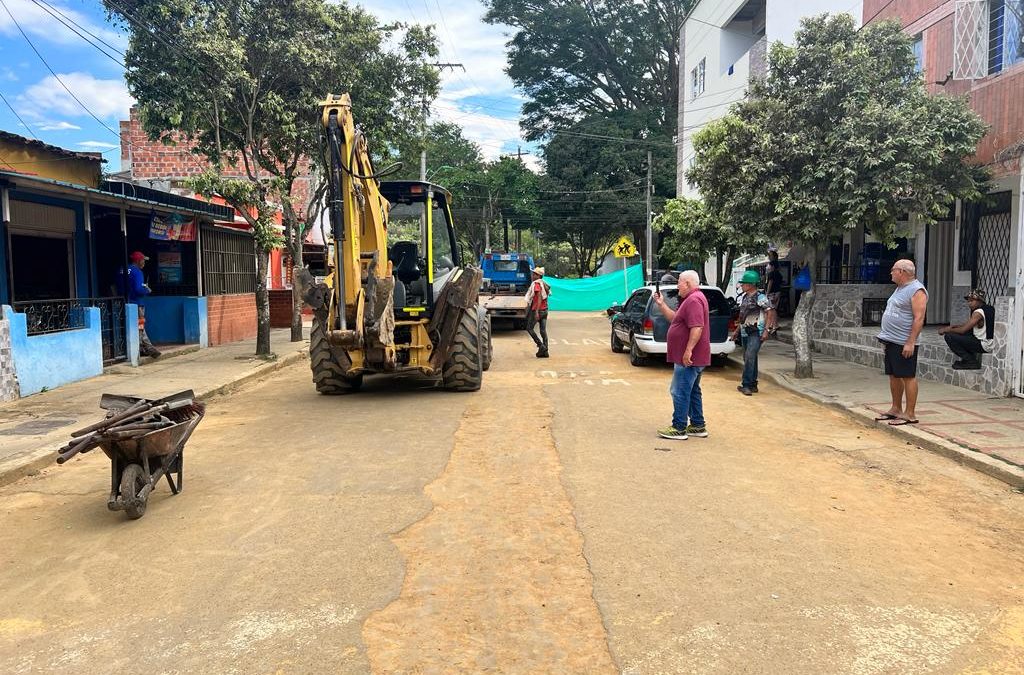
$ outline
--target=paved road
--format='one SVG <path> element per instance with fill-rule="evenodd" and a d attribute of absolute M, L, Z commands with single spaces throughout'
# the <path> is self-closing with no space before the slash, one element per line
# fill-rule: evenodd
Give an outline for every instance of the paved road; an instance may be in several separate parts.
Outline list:
<path fill-rule="evenodd" d="M 709 370 L 704 381 L 711 438 L 672 443 L 653 435 L 669 418 L 666 367 L 634 368 L 607 348 L 607 324 L 601 317 L 561 314 L 552 318 L 552 359 L 537 360 L 522 333 L 497 333 L 495 361 L 481 393 L 466 395 L 424 390 L 415 382 L 370 381 L 364 393 L 339 399 L 315 395 L 304 364 L 281 370 L 273 378 L 214 401 L 187 454 L 185 492 L 173 498 L 162 485 L 140 522 L 106 511 L 107 463 L 94 454 L 0 489 L 0 672 L 123 673 L 495 672 L 760 673 L 1024 673 L 1024 498 L 1001 484 L 765 384 L 753 399 L 736 394 L 737 368 Z"/>

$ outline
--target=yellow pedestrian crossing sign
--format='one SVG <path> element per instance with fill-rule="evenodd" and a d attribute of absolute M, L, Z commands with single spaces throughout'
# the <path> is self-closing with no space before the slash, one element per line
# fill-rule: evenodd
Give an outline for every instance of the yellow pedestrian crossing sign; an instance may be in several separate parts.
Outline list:
<path fill-rule="evenodd" d="M 636 256 L 638 252 L 636 247 L 628 237 L 623 236 L 613 245 L 613 250 L 615 257 L 622 258 L 630 258 Z"/>

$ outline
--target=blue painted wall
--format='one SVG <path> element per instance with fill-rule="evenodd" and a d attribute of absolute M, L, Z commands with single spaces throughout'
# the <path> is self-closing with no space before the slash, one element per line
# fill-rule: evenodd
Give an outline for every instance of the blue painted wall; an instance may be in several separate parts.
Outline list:
<path fill-rule="evenodd" d="M 12 307 L 4 305 L 2 310 L 10 323 L 12 354 L 22 397 L 75 381 L 103 374 L 103 358 L 99 308 L 93 307 L 83 308 L 85 328 L 43 335 L 27 336 L 26 315 L 12 311 Z"/>
<path fill-rule="evenodd" d="M 155 343 L 180 344 L 198 344 L 203 347 L 208 346 L 207 325 L 207 301 L 206 297 L 180 296 L 149 296 L 145 299 L 146 317 L 146 331 L 151 341 Z"/>

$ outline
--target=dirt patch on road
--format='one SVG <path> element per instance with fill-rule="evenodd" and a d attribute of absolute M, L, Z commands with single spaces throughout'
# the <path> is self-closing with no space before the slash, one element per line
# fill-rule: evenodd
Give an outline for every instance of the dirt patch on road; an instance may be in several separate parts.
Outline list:
<path fill-rule="evenodd" d="M 552 409 L 540 387 L 514 386 L 519 375 L 493 372 L 464 415 L 446 472 L 425 490 L 436 506 L 428 517 L 394 538 L 407 563 L 407 573 L 399 598 L 365 622 L 363 635 L 374 672 L 435 672 L 439 671 L 500 672 L 615 672 L 600 615 L 592 595 L 593 583 L 569 501 L 560 481 L 561 467 L 550 432 Z"/>

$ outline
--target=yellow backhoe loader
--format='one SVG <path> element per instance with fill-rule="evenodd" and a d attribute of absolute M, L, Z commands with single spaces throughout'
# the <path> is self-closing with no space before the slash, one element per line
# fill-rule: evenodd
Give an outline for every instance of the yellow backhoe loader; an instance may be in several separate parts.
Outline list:
<path fill-rule="evenodd" d="M 323 283 L 314 283 L 311 274 L 302 274 L 303 299 L 314 311 L 310 348 L 311 369 L 318 392 L 332 395 L 358 390 L 366 373 L 415 373 L 435 380 L 442 388 L 458 391 L 477 391 L 491 358 L 490 321 L 476 300 L 483 276 L 479 268 L 462 265 L 449 204 L 451 195 L 441 186 L 419 181 L 381 182 L 370 160 L 366 138 L 354 122 L 350 95 L 329 95 L 321 104 L 321 119 L 327 147 L 329 234 L 327 244 L 328 273 Z"/>

